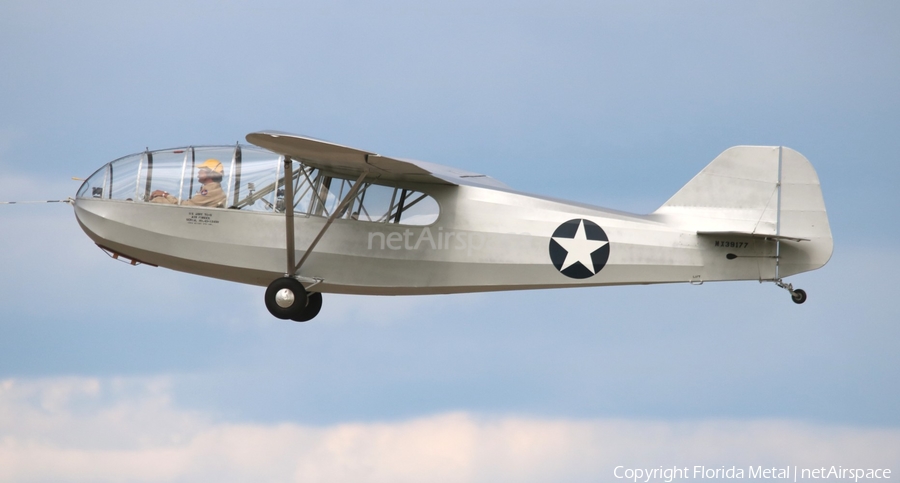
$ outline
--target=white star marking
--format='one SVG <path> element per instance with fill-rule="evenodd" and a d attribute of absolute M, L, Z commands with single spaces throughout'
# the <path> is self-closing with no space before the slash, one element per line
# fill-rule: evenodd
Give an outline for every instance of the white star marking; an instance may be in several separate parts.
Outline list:
<path fill-rule="evenodd" d="M 608 244 L 608 241 L 594 240 L 587 239 L 584 227 L 584 221 L 581 219 L 574 238 L 568 238 L 552 237 L 552 239 L 561 245 L 567 252 L 566 258 L 560 270 L 561 272 L 577 262 L 579 262 L 593 274 L 595 274 L 593 261 L 591 257 L 592 253 Z"/>

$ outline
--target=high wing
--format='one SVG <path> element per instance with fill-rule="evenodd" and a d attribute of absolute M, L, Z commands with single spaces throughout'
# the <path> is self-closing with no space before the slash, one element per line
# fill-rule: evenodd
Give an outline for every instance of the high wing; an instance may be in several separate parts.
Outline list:
<path fill-rule="evenodd" d="M 372 152 L 298 135 L 277 131 L 261 131 L 248 134 L 246 138 L 248 142 L 316 168 L 328 171 L 354 179 L 366 172 L 366 180 L 376 180 L 410 182 L 450 185 L 461 185 L 508 189 L 506 185 L 488 176 L 427 162 L 386 157 Z"/>

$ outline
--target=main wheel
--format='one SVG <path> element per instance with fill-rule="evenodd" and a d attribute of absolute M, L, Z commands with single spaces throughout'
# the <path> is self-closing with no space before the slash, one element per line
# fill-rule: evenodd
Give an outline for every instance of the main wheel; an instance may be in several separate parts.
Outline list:
<path fill-rule="evenodd" d="M 797 304 L 803 304 L 807 299 L 807 295 L 805 291 L 801 289 L 797 289 L 791 292 L 792 301 Z"/>
<path fill-rule="evenodd" d="M 273 316 L 285 320 L 290 319 L 302 313 L 307 305 L 307 293 L 304 287 L 298 280 L 288 277 L 285 277 L 274 280 L 268 287 L 265 294 L 265 303 L 267 308 Z"/>
<path fill-rule="evenodd" d="M 298 322 L 305 322 L 311 320 L 318 314 L 321 309 L 323 300 L 321 293 L 316 292 L 314 293 L 308 293 L 307 302 L 305 307 L 300 314 L 291 317 L 291 320 Z"/>

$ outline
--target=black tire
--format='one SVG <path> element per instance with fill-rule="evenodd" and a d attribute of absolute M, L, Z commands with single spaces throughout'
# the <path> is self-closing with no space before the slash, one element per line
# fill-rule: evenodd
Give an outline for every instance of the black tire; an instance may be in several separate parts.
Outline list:
<path fill-rule="evenodd" d="M 807 295 L 805 291 L 801 289 L 796 289 L 791 293 L 792 301 L 797 304 L 803 304 L 807 299 Z"/>
<path fill-rule="evenodd" d="M 287 320 L 303 312 L 307 304 L 307 292 L 301 283 L 294 278 L 284 277 L 275 280 L 267 287 L 265 295 L 265 303 L 267 308 L 272 315 L 283 320 Z M 289 290 L 294 298 L 293 303 L 286 307 L 280 306 L 276 300 L 276 297 L 283 288 Z"/>
<path fill-rule="evenodd" d="M 298 322 L 305 322 L 311 320 L 318 314 L 321 309 L 323 301 L 322 294 L 317 292 L 308 294 L 306 307 L 298 315 L 291 317 L 291 320 Z"/>

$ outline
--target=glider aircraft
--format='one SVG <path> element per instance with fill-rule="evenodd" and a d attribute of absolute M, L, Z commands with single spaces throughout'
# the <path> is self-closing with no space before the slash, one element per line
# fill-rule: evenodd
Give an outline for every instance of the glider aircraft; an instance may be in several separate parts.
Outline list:
<path fill-rule="evenodd" d="M 740 146 L 727 149 L 652 214 L 638 215 L 519 192 L 488 176 L 426 162 L 387 157 L 368 151 L 277 131 L 261 131 L 245 136 L 250 145 L 188 147 L 141 152 L 109 162 L 84 181 L 72 203 L 79 225 L 98 246 L 116 259 L 265 287 L 265 305 L 276 318 L 307 322 L 320 312 L 323 293 L 386 295 L 439 294 L 612 285 L 751 280 L 773 283 L 787 290 L 795 303 L 802 304 L 808 296 L 782 278 L 822 267 L 831 258 L 833 243 L 818 176 L 806 157 L 787 147 Z"/>

